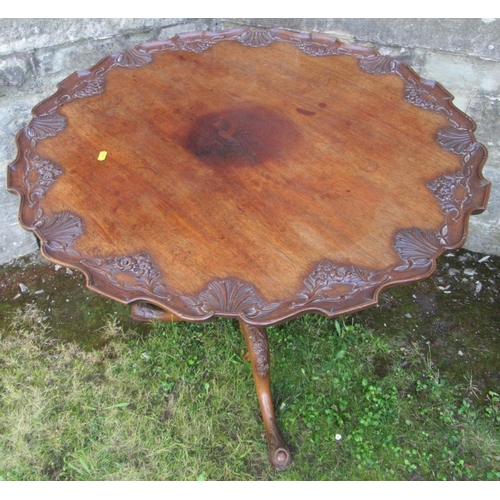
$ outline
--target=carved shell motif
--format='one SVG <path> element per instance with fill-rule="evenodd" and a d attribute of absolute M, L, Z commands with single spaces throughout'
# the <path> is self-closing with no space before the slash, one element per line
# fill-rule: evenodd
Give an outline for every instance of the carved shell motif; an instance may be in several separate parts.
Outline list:
<path fill-rule="evenodd" d="M 118 66 L 130 68 L 136 68 L 144 66 L 148 64 L 152 61 L 152 57 L 149 53 L 144 51 L 137 48 L 134 48 L 118 55 L 116 62 Z"/>
<path fill-rule="evenodd" d="M 426 267 L 430 265 L 442 246 L 443 242 L 439 234 L 431 231 L 423 230 L 417 228 L 401 230 L 396 236 L 394 245 L 401 259 L 406 264 L 395 269 L 397 270 L 405 270 L 411 267 Z"/>
<path fill-rule="evenodd" d="M 458 129 L 453 127 L 448 127 L 438 131 L 436 139 L 442 148 L 458 154 L 467 154 L 473 151 L 476 144 L 471 131 L 469 130 Z"/>
<path fill-rule="evenodd" d="M 72 248 L 77 238 L 83 234 L 83 226 L 81 218 L 69 212 L 61 213 L 39 218 L 36 223 L 35 226 L 44 241 L 44 249 L 50 253 L 57 253 L 62 252 L 68 254 L 73 254 L 77 253 Z"/>
<path fill-rule="evenodd" d="M 243 34 L 239 36 L 238 41 L 242 44 L 246 46 L 253 47 L 262 47 L 267 46 L 274 42 L 275 38 L 272 33 L 266 30 L 246 30 Z"/>
<path fill-rule="evenodd" d="M 389 74 L 393 72 L 397 65 L 397 61 L 389 57 L 381 55 L 371 55 L 360 60 L 359 64 L 361 68 L 367 73 L 379 75 Z"/>
<path fill-rule="evenodd" d="M 249 317 L 256 316 L 259 312 L 264 310 L 268 311 L 274 309 L 280 305 L 277 303 L 264 304 L 262 300 L 251 285 L 239 281 L 234 279 L 211 281 L 207 288 L 196 297 L 185 296 L 181 297 L 185 305 L 194 310 L 199 314 L 220 314 L 232 315 L 242 313 Z"/>
<path fill-rule="evenodd" d="M 41 140 L 55 136 L 62 131 L 63 131 L 66 126 L 66 119 L 62 116 L 56 113 L 52 113 L 48 115 L 44 115 L 33 118 L 27 129 L 27 133 L 29 137 L 35 140 Z"/>

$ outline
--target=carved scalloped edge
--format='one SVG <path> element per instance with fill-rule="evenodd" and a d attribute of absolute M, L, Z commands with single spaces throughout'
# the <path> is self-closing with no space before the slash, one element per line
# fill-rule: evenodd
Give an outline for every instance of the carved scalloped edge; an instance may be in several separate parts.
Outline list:
<path fill-rule="evenodd" d="M 128 256 L 112 256 L 90 259 L 75 255 L 73 266 L 84 272 L 87 278 L 88 287 L 102 294 L 127 304 L 143 300 L 155 305 L 182 319 L 193 321 L 203 321 L 216 316 L 237 317 L 250 324 L 264 327 L 307 312 L 320 312 L 328 316 L 335 316 L 375 304 L 380 290 L 395 283 L 412 281 L 430 275 L 435 267 L 435 259 L 443 251 L 447 233 L 446 228 L 436 233 L 415 228 L 402 230 L 395 235 L 394 245 L 400 258 L 401 266 L 379 270 L 362 269 L 352 265 L 341 265 L 328 261 L 319 262 L 305 278 L 302 286 L 292 297 L 282 301 L 267 302 L 253 285 L 231 278 L 211 281 L 196 295 L 181 295 L 169 288 L 164 277 L 148 253 L 142 252 Z"/>
<path fill-rule="evenodd" d="M 269 325 L 309 311 L 316 311 L 331 316 L 363 308 L 376 303 L 379 291 L 389 285 L 425 278 L 432 273 L 438 256 L 445 250 L 460 247 L 466 238 L 468 215 L 486 208 L 490 185 L 482 176 L 481 170 L 487 156 L 485 147 L 475 140 L 473 132 L 476 126 L 473 120 L 452 104 L 453 96 L 436 82 L 423 79 L 401 61 L 380 55 L 375 49 L 346 44 L 329 35 L 300 33 L 278 29 L 249 30 L 243 27 L 219 32 L 199 32 L 180 34 L 168 40 L 142 43 L 128 51 L 110 55 L 88 70 L 74 73 L 60 83 L 57 92 L 34 107 L 32 122 L 17 135 L 17 158 L 8 168 L 7 187 L 20 195 L 20 221 L 24 227 L 35 231 L 42 241 L 42 251 L 48 258 L 76 268 L 86 274 L 88 286 L 98 292 L 125 303 L 147 300 L 185 319 L 203 320 L 216 315 L 237 316 L 254 325 Z M 358 58 L 360 69 L 375 76 L 396 75 L 406 83 L 402 98 L 410 104 L 443 115 L 450 125 L 437 133 L 436 140 L 441 147 L 462 157 L 462 171 L 444 175 L 428 184 L 446 216 L 445 224 L 436 235 L 416 228 L 401 231 L 394 237 L 394 248 L 401 262 L 390 269 L 370 270 L 328 262 L 319 263 L 304 280 L 295 297 L 281 302 L 266 303 L 251 285 L 232 278 L 212 281 L 196 296 L 180 296 L 170 291 L 148 255 L 142 253 L 129 257 L 84 258 L 72 247 L 83 231 L 82 221 L 77 215 L 69 213 L 45 215 L 39 206 L 41 199 L 64 169 L 47 159 L 39 158 L 36 153 L 37 142 L 56 135 L 65 129 L 67 120 L 57 112 L 61 106 L 76 99 L 91 97 L 105 91 L 105 74 L 114 68 L 139 68 L 152 62 L 154 53 L 162 51 L 183 51 L 200 53 L 223 41 L 234 41 L 250 48 L 265 47 L 276 41 L 291 44 L 310 56 L 319 57 L 345 55 Z M 146 268 L 124 269 L 126 258 L 139 259 Z M 323 287 L 318 280 L 319 272 L 326 269 L 330 272 L 330 281 Z M 29 170 L 38 172 L 39 178 L 34 181 L 26 181 Z M 35 167 L 33 161 L 46 167 Z"/>

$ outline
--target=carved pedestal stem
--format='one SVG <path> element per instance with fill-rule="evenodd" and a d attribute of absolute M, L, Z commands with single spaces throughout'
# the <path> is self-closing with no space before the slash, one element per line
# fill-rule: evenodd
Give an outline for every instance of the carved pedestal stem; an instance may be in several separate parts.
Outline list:
<path fill-rule="evenodd" d="M 268 338 L 265 328 L 261 328 L 248 324 L 240 319 L 240 327 L 246 341 L 252 366 L 254 380 L 260 407 L 265 427 L 270 463 L 278 470 L 284 470 L 288 468 L 291 462 L 291 454 L 279 431 L 275 417 L 270 386 L 270 362 Z"/>

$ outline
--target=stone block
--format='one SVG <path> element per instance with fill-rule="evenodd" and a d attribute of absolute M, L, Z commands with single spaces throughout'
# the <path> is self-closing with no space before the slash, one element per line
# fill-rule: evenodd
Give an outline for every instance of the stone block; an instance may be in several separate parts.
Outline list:
<path fill-rule="evenodd" d="M 427 56 L 422 72 L 422 76 L 438 81 L 447 88 L 452 87 L 456 89 L 471 89 L 488 93 L 500 93 L 500 65 L 495 61 L 488 61 L 477 58 L 468 57 L 436 52 L 430 52 Z"/>
<path fill-rule="evenodd" d="M 483 176 L 491 183 L 492 187 L 488 203 L 487 209 L 481 214 L 473 216 L 472 219 L 486 225 L 497 226 L 500 228 L 500 169 L 492 167 L 488 167 L 487 163 L 483 169 Z"/>
<path fill-rule="evenodd" d="M 473 97 L 470 102 L 467 111 L 468 114 L 473 117 L 477 124 L 477 129 L 475 133 L 477 139 L 485 145 L 488 150 L 488 158 L 487 165 L 494 166 L 500 170 L 500 95 L 478 94 Z"/>
<path fill-rule="evenodd" d="M 31 109 L 44 98 L 35 94 L 28 97 L 26 96 L 21 100 L 8 99 L 6 98 L 0 99 L 0 172 L 2 176 L 6 168 L 7 164 L 15 159 L 16 152 L 15 137 L 18 131 L 23 127 L 28 124 L 31 119 Z M 3 189 L 5 184 L 1 184 L 0 189 Z"/>
<path fill-rule="evenodd" d="M 2 91 L 2 87 L 20 87 L 28 81 L 34 79 L 32 57 L 32 53 L 24 53 L 26 54 L 9 55 L 11 56 L 0 57 L 0 94 Z"/>
<path fill-rule="evenodd" d="M 152 30 L 185 22 L 184 18 L 73 18 L 21 18 L 17 19 L 0 19 L 0 55 L 28 51 L 36 49 L 74 43 L 83 40 L 94 40 L 110 38 L 135 32 Z"/>
<path fill-rule="evenodd" d="M 14 259 L 36 251 L 38 247 L 36 239 L 33 234 L 23 229 L 19 224 L 18 219 L 19 197 L 7 191 L 6 186 L 6 179 L 7 167 L 10 162 L 14 161 L 17 153 L 15 139 L 17 132 L 31 120 L 31 108 L 42 99 L 36 94 L 22 100 L 7 98 L 0 99 L 0 266 Z"/>
<path fill-rule="evenodd" d="M 500 243 L 500 226 L 498 225 L 485 224 L 480 221 L 478 221 L 476 217 L 472 217 L 470 223 L 468 237 L 463 247 L 470 251 L 487 254 L 499 255 Z"/>
<path fill-rule="evenodd" d="M 61 81 L 71 74 L 76 71 L 89 69 L 96 64 L 103 58 L 111 54 L 131 49 L 138 44 L 156 38 L 157 31 L 145 33 L 136 33 L 131 35 L 100 40 L 86 40 L 77 42 L 66 46 L 53 47 L 46 47 L 35 51 L 35 62 L 39 78 L 44 81 L 44 84 L 55 86 Z"/>

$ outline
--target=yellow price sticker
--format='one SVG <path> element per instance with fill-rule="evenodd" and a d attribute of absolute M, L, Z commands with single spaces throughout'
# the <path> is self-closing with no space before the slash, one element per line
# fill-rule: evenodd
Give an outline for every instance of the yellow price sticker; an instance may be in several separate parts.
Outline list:
<path fill-rule="evenodd" d="M 101 151 L 98 156 L 98 161 L 103 161 L 105 160 L 107 155 L 107 151 Z"/>

